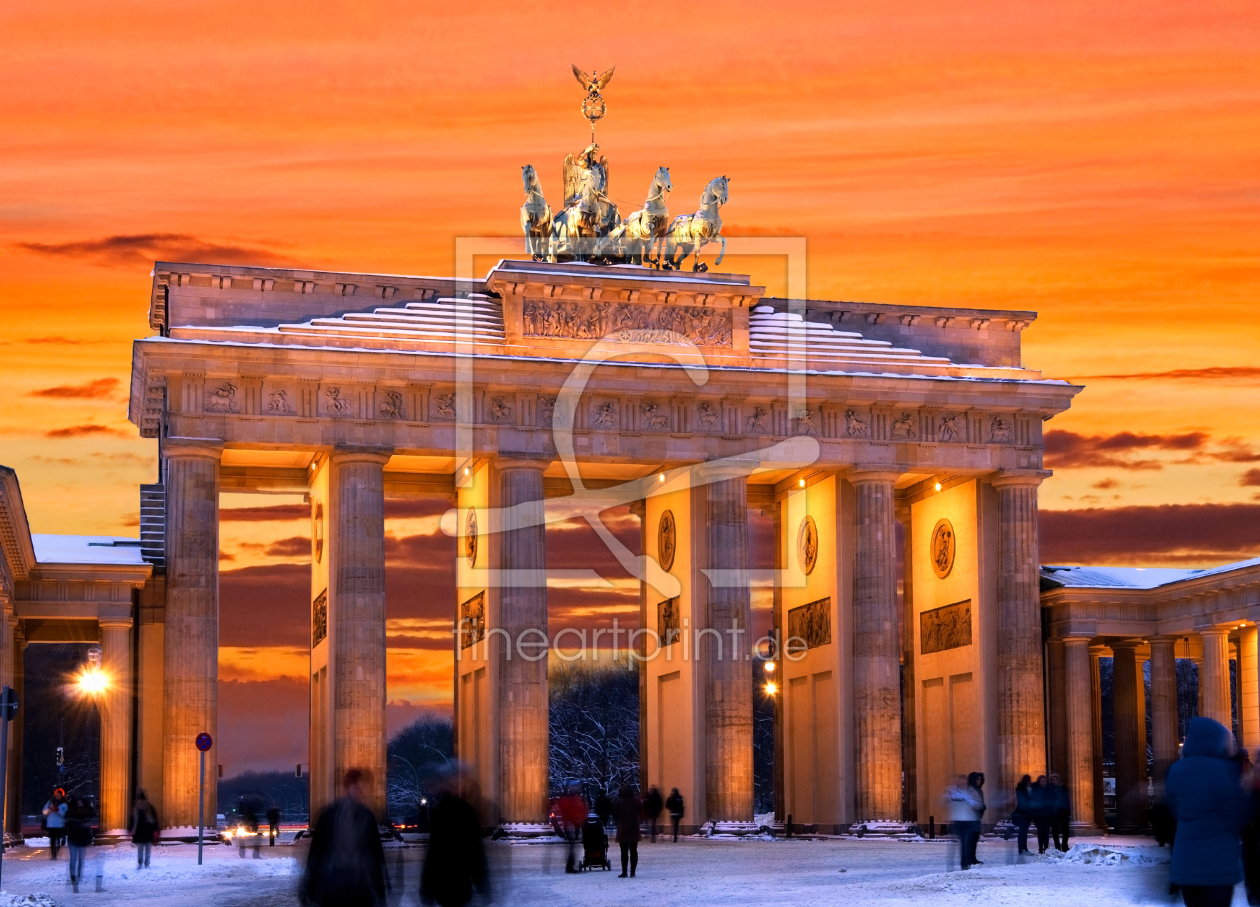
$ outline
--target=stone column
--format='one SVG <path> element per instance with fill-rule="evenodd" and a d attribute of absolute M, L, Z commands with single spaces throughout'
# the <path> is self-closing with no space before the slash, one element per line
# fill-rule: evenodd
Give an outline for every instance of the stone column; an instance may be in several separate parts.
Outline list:
<path fill-rule="evenodd" d="M 705 709 L 706 806 L 708 819 L 723 822 L 751 822 L 753 818 L 752 683 L 749 670 L 751 613 L 748 568 L 747 483 L 745 475 L 716 481 L 706 485 L 705 531 L 707 568 L 711 573 L 707 588 L 705 626 L 722 634 L 722 645 L 704 645 Z"/>
<path fill-rule="evenodd" d="M 859 471 L 848 478 L 855 489 L 856 517 L 853 608 L 853 631 L 855 755 L 855 817 L 859 822 L 899 820 L 901 813 L 902 754 L 901 726 L 900 647 L 896 590 L 896 554 L 894 522 L 894 485 L 897 473 Z"/>
<path fill-rule="evenodd" d="M 1093 726 L 1093 746 L 1094 810 L 1095 824 L 1102 829 L 1108 828 L 1105 813 L 1103 767 L 1101 701 L 1100 660 L 1105 647 L 1092 645 L 1089 649 L 1091 688 L 1091 707 Z"/>
<path fill-rule="evenodd" d="M 499 625 L 508 635 L 511 654 L 499 664 L 500 813 L 506 822 L 545 822 L 547 805 L 549 752 L 547 665 L 547 605 L 543 474 L 547 461 L 501 457 L 497 460 L 499 491 L 499 548 L 501 569 L 512 572 L 511 585 L 501 586 Z"/>
<path fill-rule="evenodd" d="M 650 743 L 648 731 L 648 677 L 646 661 L 640 660 L 637 665 L 639 696 L 639 790 L 643 792 L 647 791 L 650 783 L 651 772 L 655 771 L 659 775 L 659 767 L 649 763 Z M 644 555 L 648 549 L 648 532 L 646 516 L 646 500 L 630 501 L 629 512 L 639 519 L 640 525 L 639 554 Z M 639 626 L 643 628 L 649 626 L 647 583 L 641 577 L 638 583 L 639 601 Z M 640 650 L 647 642 L 645 637 L 640 646 Z"/>
<path fill-rule="evenodd" d="M 906 506 L 897 509 L 896 516 L 903 530 L 901 633 L 902 659 L 902 760 L 905 792 L 902 817 L 908 822 L 918 822 L 917 767 L 916 705 L 915 639 L 916 617 L 913 592 L 913 544 L 911 510 Z"/>
<path fill-rule="evenodd" d="M 202 731 L 217 738 L 218 580 L 218 508 L 220 448 L 174 443 L 168 439 L 165 453 L 167 598 L 165 611 L 162 823 L 169 828 L 196 826 L 198 819 L 199 754 L 194 741 Z M 206 754 L 205 825 L 214 827 L 217 807 L 217 744 Z"/>
<path fill-rule="evenodd" d="M 1058 638 L 1048 638 L 1045 644 L 1046 667 L 1049 695 L 1047 707 L 1049 726 L 1049 772 L 1066 773 L 1069 758 L 1068 706 L 1067 700 L 1068 680 L 1065 675 L 1066 669 L 1065 640 Z"/>
<path fill-rule="evenodd" d="M 1073 825 L 1082 828 L 1096 828 L 1094 787 L 1095 777 L 1093 735 L 1094 731 L 1089 638 L 1071 637 L 1063 640 L 1064 662 L 1064 689 L 1063 693 L 1066 715 L 1066 743 L 1065 782 L 1069 785 Z"/>
<path fill-rule="evenodd" d="M 99 621 L 102 655 L 102 669 L 109 683 L 100 700 L 101 735 L 100 758 L 100 826 L 105 833 L 121 832 L 126 829 L 131 797 L 132 714 L 134 689 L 132 665 L 132 621 L 130 617 L 103 618 Z"/>
<path fill-rule="evenodd" d="M 785 777 L 786 746 L 783 704 L 787 691 L 781 689 L 772 699 L 774 710 L 774 785 L 775 819 L 779 822 L 787 822 Z M 773 675 L 776 682 L 782 687 L 785 674 L 783 666 L 783 656 L 778 647 L 785 638 L 783 594 L 780 582 L 776 580 L 773 587 L 772 618 L 772 635 L 776 642 L 774 658 L 779 670 Z M 783 516 L 784 504 L 780 501 L 773 504 L 764 514 L 768 513 L 773 519 L 774 557 L 775 576 L 781 576 L 786 566 L 786 541 L 783 536 Z"/>
<path fill-rule="evenodd" d="M 1150 640 L 1151 682 L 1151 739 L 1154 767 L 1154 781 L 1158 799 L 1169 767 L 1178 758 L 1178 712 L 1175 646 L 1177 641 L 1176 637 L 1155 637 Z"/>
<path fill-rule="evenodd" d="M 15 616 L 10 620 L 12 636 L 12 685 L 18 697 L 19 710 L 9 729 L 11 745 L 9 755 L 6 790 L 10 792 L 5 805 L 5 828 L 15 836 L 21 834 L 21 810 L 23 738 L 25 700 L 24 695 L 24 651 L 26 643 L 21 623 Z"/>
<path fill-rule="evenodd" d="M 1229 644 L 1227 627 L 1211 627 L 1200 630 L 1203 646 L 1203 660 L 1200 672 L 1200 714 L 1218 721 L 1227 728 L 1232 728 L 1232 715 L 1229 673 Z"/>
<path fill-rule="evenodd" d="M 998 541 L 997 656 L 999 764 L 1001 768 L 1000 790 L 1011 791 L 1025 772 L 1034 776 L 1045 771 L 1045 709 L 1042 664 L 1037 505 L 1037 488 L 1048 472 L 1002 473 L 991 479 L 997 491 L 999 511 Z"/>
<path fill-rule="evenodd" d="M 1260 677 L 1258 660 L 1258 628 L 1253 625 L 1248 625 L 1239 630 L 1238 663 L 1237 669 L 1239 698 L 1239 710 L 1241 737 L 1240 745 L 1253 754 L 1260 745 Z"/>
<path fill-rule="evenodd" d="M 386 673 L 384 515 L 383 468 L 389 456 L 376 452 L 336 451 L 331 460 L 333 544 L 330 548 L 330 584 L 333 590 L 329 615 L 332 644 L 330 672 L 333 676 L 334 782 L 339 786 L 349 768 L 369 771 L 373 780 L 368 804 L 379 817 L 385 814 L 386 735 L 385 731 Z"/>
<path fill-rule="evenodd" d="M 1144 829 L 1146 824 L 1146 805 L 1145 772 L 1141 770 L 1139 760 L 1144 761 L 1144 753 L 1139 753 L 1139 722 L 1145 719 L 1138 712 L 1139 697 L 1137 688 L 1136 653 L 1137 641 L 1127 640 L 1112 644 L 1113 658 L 1113 710 L 1114 724 L 1116 799 L 1117 804 L 1116 827 L 1118 831 L 1132 832 Z"/>

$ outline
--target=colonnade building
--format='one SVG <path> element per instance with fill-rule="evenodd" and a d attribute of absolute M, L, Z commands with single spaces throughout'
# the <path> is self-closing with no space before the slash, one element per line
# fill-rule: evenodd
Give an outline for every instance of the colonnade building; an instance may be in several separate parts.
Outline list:
<path fill-rule="evenodd" d="M 310 760 L 312 812 L 337 796 L 337 781 L 351 766 L 372 770 L 374 805 L 382 811 L 386 756 L 384 500 L 432 496 L 451 504 L 442 528 L 459 542 L 452 613 L 456 752 L 481 790 L 486 823 L 543 823 L 548 805 L 547 657 L 546 523 L 582 514 L 600 531 L 599 512 L 626 503 L 642 520 L 640 553 L 602 536 L 639 583 L 642 781 L 688 794 L 689 823 L 751 823 L 753 806 L 749 511 L 775 521 L 774 624 L 782 652 L 776 743 L 779 811 L 821 831 L 928 819 L 955 773 L 984 770 L 992 789 L 1060 765 L 1085 806 L 1097 788 L 1099 721 L 1082 693 L 1102 652 L 1130 666 L 1183 626 L 1162 622 L 1180 606 L 1089 598 L 1126 591 L 1075 586 L 1039 569 L 1037 529 L 1043 422 L 1066 410 L 1080 388 L 1024 367 L 1019 342 L 1035 313 L 770 298 L 746 276 L 502 260 L 483 279 L 465 280 L 173 263 L 154 265 L 149 337 L 135 342 L 129 415 L 143 436 L 159 440 L 160 482 L 143 487 L 142 539 L 107 578 L 54 579 L 61 567 L 5 535 L 3 673 L 56 622 L 77 622 L 79 637 L 100 636 L 128 733 L 101 791 L 112 817 L 138 786 L 151 793 L 170 828 L 197 823 L 197 733 L 217 734 L 219 493 L 298 492 L 311 506 Z M 1219 671 L 1227 633 L 1204 660 L 1204 677 Z M 1239 656 L 1255 676 L 1254 624 Z M 1184 632 L 1219 638 L 1187 615 Z M 87 589 L 111 606 L 89 615 Z"/>

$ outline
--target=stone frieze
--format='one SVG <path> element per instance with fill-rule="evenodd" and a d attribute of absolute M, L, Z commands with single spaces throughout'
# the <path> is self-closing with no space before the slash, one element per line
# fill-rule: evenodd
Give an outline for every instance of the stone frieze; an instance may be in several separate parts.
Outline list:
<path fill-rule="evenodd" d="M 525 299 L 522 309 L 524 336 L 531 337 L 578 340 L 598 340 L 609 336 L 628 343 L 679 344 L 683 339 L 699 347 L 732 347 L 733 326 L 731 310 L 700 306 L 590 302 L 553 299 Z"/>

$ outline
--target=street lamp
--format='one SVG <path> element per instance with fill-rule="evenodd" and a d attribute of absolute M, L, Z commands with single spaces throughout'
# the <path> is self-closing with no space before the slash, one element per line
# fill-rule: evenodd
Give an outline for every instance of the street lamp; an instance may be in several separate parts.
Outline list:
<path fill-rule="evenodd" d="M 105 692 L 109 686 L 109 679 L 107 674 L 102 668 L 103 653 L 100 645 L 94 645 L 87 651 L 88 663 L 80 672 L 77 678 L 77 683 L 81 693 L 94 698 Z"/>

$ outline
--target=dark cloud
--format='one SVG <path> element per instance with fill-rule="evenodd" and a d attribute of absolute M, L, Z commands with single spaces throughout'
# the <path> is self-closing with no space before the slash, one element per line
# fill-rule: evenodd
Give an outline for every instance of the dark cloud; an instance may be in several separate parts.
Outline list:
<path fill-rule="evenodd" d="M 1188 504 L 1045 511 L 1040 512 L 1042 564 L 1124 564 L 1138 566 L 1181 564 L 1206 567 L 1253 557 L 1260 552 L 1260 504 L 1239 503 L 1235 504 Z"/>
<path fill-rule="evenodd" d="M 1095 483 L 1091 487 L 1100 490 L 1110 490 L 1120 486 L 1120 484 L 1116 479 L 1108 478 Z"/>
<path fill-rule="evenodd" d="M 78 385 L 63 385 L 46 388 L 30 392 L 27 396 L 51 398 L 72 399 L 105 399 L 113 397 L 122 383 L 116 378 L 103 378 Z"/>
<path fill-rule="evenodd" d="M 45 437 L 55 439 L 94 436 L 107 436 L 126 437 L 127 433 L 114 428 L 97 424 L 83 424 L 64 428 L 45 431 Z"/>
<path fill-rule="evenodd" d="M 283 521 L 297 519 L 309 519 L 311 515 L 311 507 L 306 504 L 277 504 L 238 508 L 221 508 L 220 513 L 220 522 L 254 522 Z"/>
<path fill-rule="evenodd" d="M 1147 380 L 1168 379 L 1175 380 L 1242 381 L 1247 382 L 1260 380 L 1260 367 L 1212 367 L 1199 369 L 1182 369 L 1169 371 L 1082 376 L 1072 380 Z"/>
<path fill-rule="evenodd" d="M 307 564 L 277 564 L 220 571 L 220 616 L 219 623 L 220 645 L 238 647 L 277 646 L 307 646 L 310 640 L 311 569 Z"/>
<path fill-rule="evenodd" d="M 1260 486 L 1260 468 L 1255 469 L 1251 469 L 1246 472 L 1240 477 L 1239 484 L 1247 487 Z"/>
<path fill-rule="evenodd" d="M 1053 430 L 1045 433 L 1045 465 L 1050 468 L 1107 467 L 1129 470 L 1160 470 L 1164 466 L 1159 460 L 1133 458 L 1132 454 L 1141 451 L 1163 450 L 1184 452 L 1201 450 L 1210 438 L 1207 433 L 1198 431 L 1166 435 L 1123 432 L 1111 435 L 1086 435 L 1064 430 Z"/>
<path fill-rule="evenodd" d="M 1242 438 L 1226 438 L 1221 443 L 1221 448 L 1211 454 L 1211 458 L 1222 462 L 1239 463 L 1249 463 L 1260 462 L 1260 452 L 1251 447 Z"/>
<path fill-rule="evenodd" d="M 50 244 L 34 242 L 18 242 L 13 247 L 29 252 L 54 257 L 87 259 L 104 266 L 129 267 L 163 261 L 272 265 L 290 263 L 289 259 L 269 247 L 217 242 L 181 233 L 145 233 L 114 235 L 100 238 Z"/>
<path fill-rule="evenodd" d="M 305 536 L 294 536 L 274 542 L 266 546 L 264 553 L 268 556 L 275 557 L 306 557 L 311 554 L 312 546 L 311 538 Z"/>
<path fill-rule="evenodd" d="M 246 771 L 265 771 L 283 769 L 292 773 L 295 764 L 309 762 L 309 683 L 293 678 L 283 677 L 264 681 L 219 680 L 218 685 L 218 756 L 228 777 Z"/>

